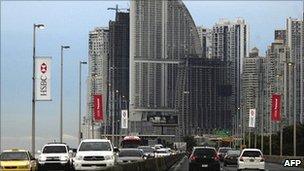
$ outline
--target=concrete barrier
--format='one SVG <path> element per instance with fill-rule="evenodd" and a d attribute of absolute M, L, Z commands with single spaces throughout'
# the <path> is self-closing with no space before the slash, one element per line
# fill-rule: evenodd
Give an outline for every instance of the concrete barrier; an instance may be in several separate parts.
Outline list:
<path fill-rule="evenodd" d="M 283 165 L 285 160 L 288 159 L 300 159 L 301 161 L 301 165 L 300 167 L 304 168 L 304 156 L 295 156 L 297 157 L 291 156 L 280 156 L 274 155 L 270 156 L 268 155 L 263 156 L 265 157 L 266 162 L 274 163 L 278 164 L 282 164 Z"/>
<path fill-rule="evenodd" d="M 146 160 L 141 162 L 128 163 L 124 163 L 120 164 L 110 167 L 104 169 L 104 170 L 109 171 L 163 171 L 167 170 L 171 167 L 177 162 L 182 159 L 185 155 L 186 154 L 175 154 L 177 155 L 173 155 L 159 158 L 149 159 Z"/>

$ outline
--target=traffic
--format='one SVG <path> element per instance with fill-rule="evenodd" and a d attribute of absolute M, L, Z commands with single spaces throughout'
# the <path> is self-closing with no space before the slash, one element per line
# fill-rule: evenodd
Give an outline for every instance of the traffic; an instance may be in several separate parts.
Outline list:
<path fill-rule="evenodd" d="M 79 170 L 98 170 L 124 163 L 138 162 L 153 158 L 158 158 L 172 155 L 179 152 L 165 147 L 161 144 L 150 145 L 143 145 L 141 139 L 137 136 L 125 136 L 121 142 L 121 148 L 114 147 L 113 143 L 107 139 L 86 139 L 82 140 L 76 149 L 70 148 L 67 144 L 58 142 L 51 142 L 44 145 L 41 150 L 38 150 L 36 159 L 28 150 L 16 149 L 6 150 L 1 153 L 0 160 L 1 171 L 31 171 L 60 170 L 68 171 Z"/>

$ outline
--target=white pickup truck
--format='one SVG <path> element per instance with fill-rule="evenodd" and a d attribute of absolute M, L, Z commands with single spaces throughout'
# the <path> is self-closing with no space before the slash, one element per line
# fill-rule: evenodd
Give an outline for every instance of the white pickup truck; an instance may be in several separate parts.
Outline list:
<path fill-rule="evenodd" d="M 113 166 L 115 162 L 115 154 L 113 146 L 110 140 L 104 139 L 89 139 L 85 140 L 82 140 L 77 150 L 77 152 L 73 163 L 75 170 L 95 170 L 110 166 Z"/>

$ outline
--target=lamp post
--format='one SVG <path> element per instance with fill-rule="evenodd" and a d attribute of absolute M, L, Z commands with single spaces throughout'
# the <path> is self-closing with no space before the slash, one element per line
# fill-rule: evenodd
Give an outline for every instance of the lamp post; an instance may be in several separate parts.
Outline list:
<path fill-rule="evenodd" d="M 35 67 L 36 46 L 36 28 L 39 29 L 44 29 L 45 27 L 45 25 L 43 24 L 33 24 L 33 62 L 33 67 L 32 84 L 32 140 L 32 153 L 34 156 L 35 152 L 35 102 L 36 98 L 35 93 Z"/>
<path fill-rule="evenodd" d="M 294 113 L 293 114 L 293 155 L 296 156 L 296 111 L 297 113 L 296 106 L 296 67 L 295 63 L 289 62 L 288 64 L 289 66 L 293 66 L 293 83 L 294 81 L 293 86 L 293 98 L 294 102 L 293 106 L 294 105 L 293 109 Z"/>
<path fill-rule="evenodd" d="M 81 61 L 79 61 L 79 121 L 78 125 L 79 123 L 78 127 L 79 125 L 78 130 L 78 143 L 80 143 L 82 137 L 81 134 L 81 78 L 82 64 L 87 64 L 87 62 Z"/>
<path fill-rule="evenodd" d="M 91 78 L 93 81 L 93 88 L 92 103 L 92 107 L 91 122 L 91 138 L 94 139 L 94 98 L 96 91 L 96 79 L 97 75 L 95 70 L 94 74 L 92 74 Z"/>
<path fill-rule="evenodd" d="M 60 90 L 60 142 L 63 142 L 63 49 L 68 49 L 71 47 L 69 46 L 61 46 L 61 77 L 60 81 L 61 79 Z"/>
<path fill-rule="evenodd" d="M 117 104 L 117 96 L 119 92 L 119 90 L 115 90 L 115 94 L 113 94 L 113 103 L 112 118 L 112 140 L 113 144 L 115 139 L 114 138 L 115 127 L 114 122 L 115 116 L 114 116 L 116 112 L 115 108 L 116 109 L 118 109 Z"/>

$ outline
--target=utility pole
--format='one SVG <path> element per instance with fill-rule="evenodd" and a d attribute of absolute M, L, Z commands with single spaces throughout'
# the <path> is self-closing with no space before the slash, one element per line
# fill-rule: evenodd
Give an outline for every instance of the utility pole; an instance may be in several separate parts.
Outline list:
<path fill-rule="evenodd" d="M 81 68 L 82 64 L 87 64 L 87 62 L 81 61 L 79 61 L 79 116 L 78 120 L 79 118 L 78 122 L 79 120 L 78 127 L 78 143 L 80 143 L 82 137 L 81 128 L 81 77 L 82 79 L 81 75 L 82 67 Z"/>
<path fill-rule="evenodd" d="M 36 64 L 35 66 L 36 49 L 36 28 L 39 29 L 44 29 L 45 27 L 45 25 L 43 24 L 33 24 L 33 59 L 32 57 L 33 67 L 32 84 L 32 135 L 31 139 L 32 143 L 32 153 L 34 156 L 35 152 L 35 107 L 36 97 L 35 90 L 36 92 L 35 81 L 35 74 L 36 76 L 35 70 Z"/>
<path fill-rule="evenodd" d="M 60 141 L 62 144 L 63 140 L 63 49 L 68 49 L 71 47 L 69 46 L 61 46 L 61 62 L 60 67 L 61 65 L 60 80 L 61 80 L 60 85 Z"/>
<path fill-rule="evenodd" d="M 296 140 L 296 114 L 297 110 L 296 109 L 297 105 L 295 104 L 297 103 L 296 100 L 296 88 L 297 84 L 295 83 L 297 83 L 296 78 L 297 75 L 296 74 L 297 70 L 296 72 L 296 63 L 293 64 L 293 68 L 294 74 L 293 73 L 294 78 L 293 76 L 294 81 L 293 79 L 294 83 L 293 90 L 294 90 L 293 94 L 294 98 L 293 96 L 294 102 L 294 109 L 293 124 L 293 149 L 294 149 L 293 151 L 293 155 L 296 156 L 296 143 L 297 145 Z"/>

